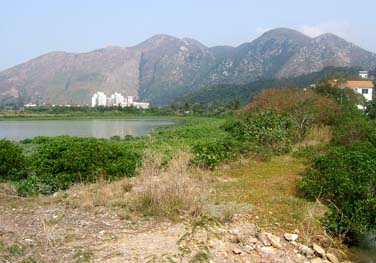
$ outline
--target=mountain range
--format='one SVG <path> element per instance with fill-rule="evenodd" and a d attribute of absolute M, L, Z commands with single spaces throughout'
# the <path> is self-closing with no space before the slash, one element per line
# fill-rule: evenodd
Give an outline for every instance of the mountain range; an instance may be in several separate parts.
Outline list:
<path fill-rule="evenodd" d="M 376 54 L 367 51 L 331 33 L 312 38 L 292 29 L 277 28 L 263 34 L 255 40 L 237 47 L 223 46 L 207 47 L 196 40 L 187 38 L 180 39 L 169 35 L 156 35 L 133 47 L 122 47 L 112 46 L 84 53 L 51 52 L 1 72 L 0 73 L 0 101 L 15 98 L 27 102 L 43 102 L 49 104 L 89 104 L 92 94 L 98 90 L 109 94 L 116 91 L 126 95 L 131 95 L 142 101 L 149 101 L 154 105 L 164 105 L 174 102 L 177 98 L 214 84 L 241 84 L 264 79 L 292 77 L 319 71 L 326 67 L 359 67 L 370 70 L 376 68 Z"/>

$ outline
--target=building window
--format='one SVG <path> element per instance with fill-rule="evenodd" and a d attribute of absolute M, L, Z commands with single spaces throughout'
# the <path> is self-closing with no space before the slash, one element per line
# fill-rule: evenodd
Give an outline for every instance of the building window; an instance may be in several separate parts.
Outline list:
<path fill-rule="evenodd" d="M 368 89 L 362 89 L 362 94 L 368 94 Z"/>

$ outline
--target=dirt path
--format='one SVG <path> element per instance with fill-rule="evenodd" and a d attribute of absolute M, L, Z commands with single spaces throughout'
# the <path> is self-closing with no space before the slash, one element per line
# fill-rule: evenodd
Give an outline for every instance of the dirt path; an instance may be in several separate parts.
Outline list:
<path fill-rule="evenodd" d="M 96 209 L 80 209 L 61 203 L 38 203 L 40 199 L 21 199 L 2 196 L 0 200 L 1 213 L 0 218 L 0 262 L 117 262 L 173 262 L 168 260 L 172 259 L 176 262 L 215 262 L 307 262 L 310 261 L 291 244 L 282 238 L 277 242 L 281 243 L 276 247 L 262 241 L 259 236 L 261 232 L 248 218 L 238 215 L 232 223 L 212 227 L 209 221 L 198 222 L 196 232 L 189 232 L 193 229 L 190 222 L 176 223 L 139 219 L 135 221 L 123 219 L 113 210 L 101 207 Z M 177 243 L 184 233 L 191 233 L 184 240 L 180 246 L 186 249 L 184 253 L 179 248 Z"/>
<path fill-rule="evenodd" d="M 27 258 L 49 262 L 99 262 L 144 262 L 144 258 L 154 255 L 159 257 L 163 254 L 177 254 L 176 242 L 184 230 L 183 224 L 172 224 L 168 222 L 159 222 L 151 220 L 142 220 L 133 221 L 121 219 L 116 212 L 110 209 L 102 208 L 86 210 L 76 208 L 63 204 L 31 204 L 30 200 L 15 199 L 2 196 L 0 200 L 0 262 L 20 262 Z"/>
<path fill-rule="evenodd" d="M 211 184 L 219 184 L 214 193 L 215 204 L 206 204 L 214 207 L 206 211 L 209 216 L 182 218 L 176 223 L 170 221 L 127 214 L 121 202 L 133 195 L 122 181 L 79 188 L 46 197 L 19 198 L 8 192 L 0 191 L 0 263 L 17 262 L 27 263 L 52 262 L 130 262 L 182 262 L 245 263 L 276 262 L 284 263 L 293 262 L 328 262 L 325 257 L 312 252 L 312 242 L 321 243 L 321 235 L 314 236 L 319 230 L 313 226 L 321 227 L 318 221 L 310 215 L 318 214 L 314 204 L 306 203 L 293 195 L 298 174 L 302 169 L 303 165 L 286 156 L 275 158 L 268 163 L 251 161 L 237 168 L 228 168 L 225 175 Z M 285 240 L 283 236 L 285 231 L 299 233 L 298 241 Z M 243 209 L 235 209 L 227 216 L 226 208 L 229 204 Z M 223 219 L 221 224 L 213 215 L 217 217 L 216 212 L 222 213 Z M 251 210 L 246 210 L 251 203 Z"/>

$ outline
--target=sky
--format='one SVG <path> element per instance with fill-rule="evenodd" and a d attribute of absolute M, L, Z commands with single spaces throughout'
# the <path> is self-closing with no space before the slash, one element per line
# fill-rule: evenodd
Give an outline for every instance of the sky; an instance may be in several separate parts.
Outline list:
<path fill-rule="evenodd" d="M 76 0 L 0 0 L 0 71 L 51 51 L 86 52 L 111 45 L 122 46 L 132 46 L 156 34 L 169 34 L 180 38 L 185 37 L 193 38 L 208 46 L 223 45 L 237 46 L 242 43 L 252 41 L 267 30 L 278 27 L 287 27 L 296 29 L 312 37 L 329 32 L 336 34 L 368 50 L 376 52 L 376 0 L 270 0 L 187 0 Z"/>

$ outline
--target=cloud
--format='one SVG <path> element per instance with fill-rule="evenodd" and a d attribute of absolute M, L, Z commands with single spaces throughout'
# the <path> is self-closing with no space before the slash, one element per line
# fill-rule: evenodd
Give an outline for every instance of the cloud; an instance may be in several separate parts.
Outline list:
<path fill-rule="evenodd" d="M 264 33 L 273 29 L 272 27 L 257 27 L 256 29 L 256 33 L 259 35 L 263 34 Z"/>
<path fill-rule="evenodd" d="M 329 21 L 327 22 L 318 24 L 310 25 L 302 25 L 296 26 L 296 29 L 307 35 L 312 37 L 316 37 L 322 34 L 327 33 L 332 33 L 345 38 L 351 38 L 353 35 L 351 31 L 349 23 L 345 21 Z"/>
<path fill-rule="evenodd" d="M 311 37 L 316 37 L 322 34 L 326 33 L 321 27 L 317 26 L 302 25 L 304 26 L 298 26 L 299 31 L 306 35 L 310 36 Z"/>

